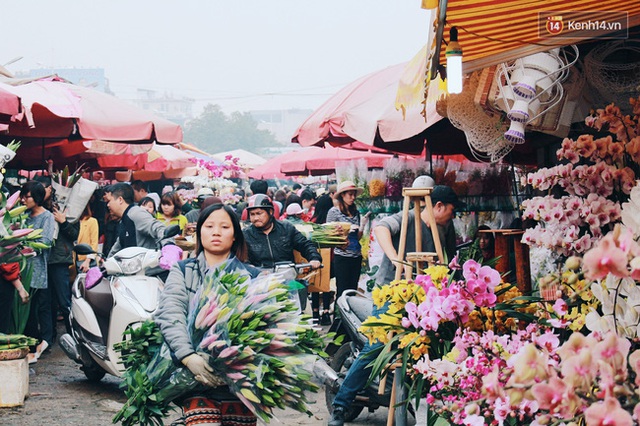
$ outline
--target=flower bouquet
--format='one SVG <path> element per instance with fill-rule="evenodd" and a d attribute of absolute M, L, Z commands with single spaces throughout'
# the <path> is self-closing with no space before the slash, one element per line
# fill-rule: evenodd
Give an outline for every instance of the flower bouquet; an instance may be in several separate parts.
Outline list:
<path fill-rule="evenodd" d="M 98 183 L 82 178 L 84 164 L 71 173 L 67 165 L 61 172 L 53 172 L 53 165 L 51 161 L 49 164 L 49 171 L 52 187 L 55 191 L 54 196 L 54 200 L 59 210 L 66 213 L 66 218 L 70 223 L 74 223 L 78 221 L 96 189 L 99 187 Z"/>
<path fill-rule="evenodd" d="M 347 236 L 350 230 L 351 225 L 350 223 L 330 222 L 322 224 L 317 224 L 310 222 L 304 222 L 306 223 L 295 224 L 296 228 L 304 235 L 313 242 L 320 248 L 328 248 L 345 246 L 347 243 Z"/>
<path fill-rule="evenodd" d="M 360 330 L 369 337 L 370 342 L 377 341 L 385 345 L 373 363 L 371 379 L 383 374 L 388 366 L 395 360 L 401 360 L 402 368 L 398 370 L 403 375 L 409 374 L 412 379 L 412 396 L 421 397 L 424 380 L 413 372 L 413 365 L 423 357 L 438 359 L 449 352 L 457 329 L 469 321 L 474 309 L 495 307 L 498 295 L 495 290 L 501 282 L 500 274 L 494 269 L 488 266 L 482 266 L 474 260 L 468 260 L 460 267 L 455 260 L 450 265 L 452 269 L 441 265 L 429 267 L 413 281 L 399 280 L 373 290 L 374 303 L 380 308 L 386 305 L 387 310 L 378 317 L 369 317 L 362 325 Z M 462 279 L 456 277 L 462 273 Z"/>
<path fill-rule="evenodd" d="M 397 198 L 402 196 L 403 182 L 402 177 L 402 173 L 404 166 L 401 160 L 397 158 L 391 158 L 385 161 L 384 168 L 387 174 L 386 179 L 386 187 L 385 196 Z"/>
<path fill-rule="evenodd" d="M 313 363 L 318 355 L 324 356 L 325 341 L 312 326 L 309 316 L 297 314 L 297 305 L 288 298 L 288 289 L 271 275 L 251 279 L 237 271 L 228 271 L 222 266 L 205 278 L 205 283 L 192 299 L 187 320 L 191 340 L 197 351 L 209 355 L 209 361 L 215 372 L 224 379 L 230 391 L 262 420 L 268 422 L 273 416 L 273 409 L 289 407 L 307 413 L 305 391 L 317 391 L 318 387 L 311 380 Z M 200 391 L 210 389 L 198 383 L 187 368 L 173 364 L 167 344 L 160 345 L 156 342 L 151 357 L 149 349 L 142 351 L 143 362 L 132 362 L 125 375 L 128 401 L 114 419 L 127 425 L 159 423 L 166 413 L 172 400 Z"/>
<path fill-rule="evenodd" d="M 0 216 L 3 220 L 0 224 L 0 263 L 8 263 L 19 262 L 22 270 L 26 265 L 26 259 L 36 255 L 36 251 L 48 248 L 50 246 L 39 241 L 43 229 L 36 229 L 28 228 L 26 224 L 27 215 L 25 206 L 21 206 L 18 202 L 20 195 L 20 191 L 17 191 L 8 198 L 2 193 L 0 193 Z"/>

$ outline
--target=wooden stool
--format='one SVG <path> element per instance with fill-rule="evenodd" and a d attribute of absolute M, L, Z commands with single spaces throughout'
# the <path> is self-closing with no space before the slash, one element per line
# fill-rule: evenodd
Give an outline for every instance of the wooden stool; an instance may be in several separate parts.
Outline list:
<path fill-rule="evenodd" d="M 416 269 L 420 269 L 420 263 L 430 261 L 426 259 L 433 259 L 434 253 L 428 252 L 422 252 L 422 236 L 421 213 L 420 202 L 424 200 L 428 218 L 428 225 L 432 232 L 434 244 L 439 262 L 444 262 L 444 255 L 439 236 L 433 210 L 431 195 L 433 188 L 403 188 L 403 198 L 404 196 L 402 215 L 401 229 L 398 252 L 398 259 L 405 260 L 405 256 L 408 220 L 409 218 L 410 202 L 414 201 L 415 221 L 415 235 L 416 239 L 415 243 L 416 251 L 411 253 L 411 260 L 407 257 L 407 262 L 415 262 Z M 403 269 L 397 264 L 395 279 L 400 280 Z"/>
<path fill-rule="evenodd" d="M 394 376 L 390 398 L 387 422 L 387 426 L 393 426 L 394 422 L 396 399 L 397 390 L 397 386 L 401 386 L 402 384 L 398 374 L 394 374 Z M 388 366 L 389 368 L 380 381 L 378 392 L 379 395 L 384 395 L 386 388 L 386 382 L 389 372 L 391 372 L 402 367 L 402 362 L 396 362 Z"/>
<path fill-rule="evenodd" d="M 445 259 L 433 211 L 433 207 L 431 199 L 431 195 L 433 188 L 403 188 L 403 198 L 404 196 L 402 215 L 401 229 L 398 252 L 398 259 L 412 264 L 411 269 L 413 273 L 414 263 L 416 270 L 419 270 L 422 263 L 435 264 L 437 260 L 442 263 Z M 427 214 L 428 225 L 432 233 L 436 253 L 430 252 L 422 252 L 422 229 L 421 208 L 420 203 L 424 201 Z M 414 202 L 415 220 L 415 252 L 407 253 L 405 258 L 407 231 L 410 206 L 410 202 Z M 395 374 L 390 399 L 390 404 L 388 413 L 387 426 L 392 426 L 394 423 L 396 397 L 398 390 L 398 386 L 402 386 L 404 378 L 399 376 L 399 374 Z M 400 280 L 403 269 L 401 265 L 397 265 L 395 279 Z M 402 366 L 401 362 L 395 362 L 389 366 L 389 371 L 393 371 Z M 379 392 L 384 392 L 387 374 L 381 380 Z"/>

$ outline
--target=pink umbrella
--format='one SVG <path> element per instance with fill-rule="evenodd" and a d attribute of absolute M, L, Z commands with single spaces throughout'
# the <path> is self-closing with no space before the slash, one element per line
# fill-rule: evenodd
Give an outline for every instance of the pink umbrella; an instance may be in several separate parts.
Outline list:
<path fill-rule="evenodd" d="M 336 167 L 336 163 L 343 161 L 358 160 L 362 159 L 366 160 L 368 168 L 382 168 L 386 160 L 393 156 L 389 153 L 379 153 L 367 151 L 351 150 L 327 145 L 325 148 L 311 147 L 289 154 L 289 160 L 281 163 L 280 171 L 287 175 L 327 175 L 335 172 Z M 416 159 L 417 157 L 404 155 L 403 158 L 410 159 Z"/>
<path fill-rule="evenodd" d="M 248 173 L 248 177 L 254 179 L 282 179 L 286 177 L 281 171 L 281 164 L 286 161 L 290 161 L 294 157 L 307 150 L 315 149 L 316 147 L 306 148 L 281 154 L 268 160 L 263 164 L 254 168 Z"/>
<path fill-rule="evenodd" d="M 420 139 L 420 143 L 413 151 L 421 151 L 424 145 L 424 137 L 420 134 L 442 118 L 436 112 L 434 103 L 427 104 L 427 120 L 420 114 L 421 104 L 406 111 L 406 118 L 394 106 L 399 82 L 407 63 L 403 63 L 372 73 L 353 82 L 334 95 L 313 113 L 299 128 L 291 140 L 303 146 L 322 145 L 326 142 L 339 144 L 358 141 L 370 146 L 376 146 L 393 150 L 394 143 L 405 142 L 414 138 Z M 437 91 L 437 81 L 432 81 L 432 91 Z"/>
<path fill-rule="evenodd" d="M 10 91 L 10 86 L 5 85 L 0 82 L 0 118 L 4 121 L 8 121 L 11 117 L 19 114 L 21 110 L 20 107 L 20 101 L 19 97 Z"/>
<path fill-rule="evenodd" d="M 82 144 L 88 149 L 80 156 L 85 157 L 92 157 L 96 158 L 98 164 L 101 169 L 115 169 L 144 170 L 150 172 L 165 172 L 169 170 L 182 169 L 195 167 L 195 159 L 192 155 L 172 146 L 154 144 L 149 147 L 145 147 L 141 149 L 136 145 L 131 145 L 117 144 L 101 141 L 86 141 Z"/>
<path fill-rule="evenodd" d="M 41 80 L 11 87 L 11 92 L 21 97 L 25 113 L 21 120 L 10 123 L 6 134 L 11 137 L 103 139 L 102 140 L 122 142 L 155 142 L 168 144 L 179 143 L 182 139 L 182 130 L 180 126 L 113 96 L 88 88 L 59 81 Z"/>

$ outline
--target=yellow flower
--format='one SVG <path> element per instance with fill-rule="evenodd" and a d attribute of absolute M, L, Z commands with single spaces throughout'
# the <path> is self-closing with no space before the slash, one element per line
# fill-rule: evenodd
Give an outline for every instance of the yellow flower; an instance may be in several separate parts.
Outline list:
<path fill-rule="evenodd" d="M 419 334 L 415 332 L 411 332 L 406 334 L 400 339 L 400 340 L 399 344 L 401 348 L 403 348 L 411 344 L 413 340 L 418 338 Z M 414 342 L 414 346 L 416 342 Z"/>
<path fill-rule="evenodd" d="M 427 268 L 423 271 L 424 275 L 430 276 L 432 281 L 437 288 L 440 289 L 442 288 L 441 281 L 449 275 L 449 267 L 442 265 L 437 265 L 435 266 L 431 266 Z"/>
<path fill-rule="evenodd" d="M 418 360 L 423 357 L 426 353 L 428 353 L 429 346 L 425 344 L 415 344 L 411 347 L 410 352 L 414 360 Z"/>
<path fill-rule="evenodd" d="M 460 354 L 460 352 L 458 348 L 456 347 L 454 347 L 450 352 L 443 357 L 444 360 L 447 360 L 452 362 L 456 362 Z"/>

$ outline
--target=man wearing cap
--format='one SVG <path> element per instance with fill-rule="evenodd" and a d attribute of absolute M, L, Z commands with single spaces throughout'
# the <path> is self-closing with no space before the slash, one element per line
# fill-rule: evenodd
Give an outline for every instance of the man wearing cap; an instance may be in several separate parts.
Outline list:
<path fill-rule="evenodd" d="M 438 235 L 448 260 L 453 258 L 456 249 L 455 234 L 452 222 L 456 209 L 461 209 L 466 206 L 450 187 L 439 185 L 433 186 L 434 180 L 427 176 L 420 176 L 414 180 L 412 188 L 424 188 L 433 187 L 431 198 L 435 220 L 438 228 Z M 381 343 L 371 344 L 367 343 L 351 366 L 332 403 L 332 416 L 327 426 L 343 426 L 346 411 L 353 402 L 357 394 L 366 383 L 372 368 L 366 366 L 372 361 L 366 356 L 372 351 L 380 347 Z M 402 266 L 403 259 L 398 259 L 398 253 L 402 216 L 402 211 L 379 221 L 374 230 L 374 235 L 384 253 L 383 260 L 376 276 L 376 284 L 380 285 L 388 283 L 395 279 L 395 268 Z M 422 209 L 420 217 L 421 221 L 422 249 L 426 251 L 435 252 L 435 247 L 431 230 L 428 225 L 427 209 Z M 415 213 L 411 209 L 407 226 L 406 252 L 415 251 Z M 386 305 L 378 309 L 375 305 L 371 316 L 377 316 L 386 311 Z"/>
<path fill-rule="evenodd" d="M 261 194 L 268 195 L 269 188 L 266 180 L 256 180 L 251 183 L 250 188 L 253 195 Z M 279 219 L 281 214 L 281 210 L 278 204 L 273 203 L 273 212 L 275 219 Z M 242 211 L 240 219 L 243 221 L 249 220 L 248 213 L 246 209 Z"/>
<path fill-rule="evenodd" d="M 270 268 L 279 262 L 294 262 L 294 250 L 299 251 L 302 256 L 310 262 L 313 269 L 320 268 L 322 258 L 312 241 L 308 239 L 301 233 L 291 223 L 275 219 L 272 200 L 265 194 L 256 194 L 249 199 L 249 203 L 245 211 L 247 211 L 252 225 L 243 230 L 247 246 L 249 263 L 258 267 Z"/>
<path fill-rule="evenodd" d="M 466 206 L 457 196 L 455 192 L 450 187 L 442 185 L 435 185 L 431 194 L 434 215 L 441 244 L 448 261 L 455 257 L 456 245 L 456 237 L 452 221 L 455 215 L 455 211 L 462 209 Z M 384 256 L 376 277 L 376 284 L 380 285 L 388 283 L 395 279 L 395 269 L 404 259 L 398 259 L 398 251 L 402 219 L 402 211 L 380 221 L 374 229 L 374 233 L 376 240 L 384 252 Z M 423 208 L 420 217 L 421 221 L 422 250 L 428 252 L 435 252 L 434 239 L 428 224 L 428 212 Z M 409 213 L 409 219 L 407 225 L 406 252 L 416 252 L 415 219 L 415 213 L 412 209 Z M 427 176 L 420 176 L 414 181 L 413 188 L 426 188 L 432 181 L 426 180 Z"/>

